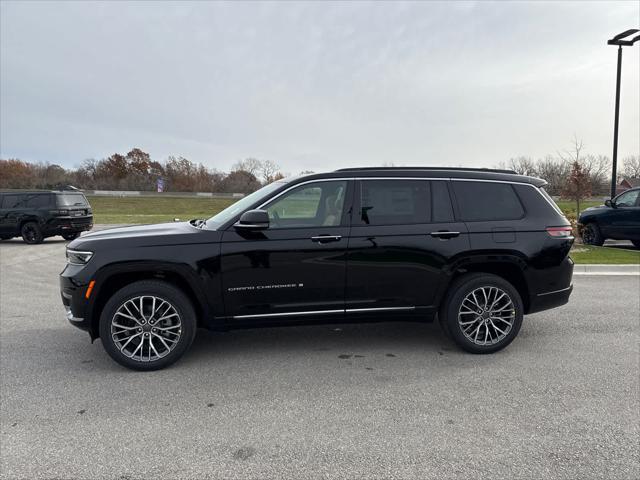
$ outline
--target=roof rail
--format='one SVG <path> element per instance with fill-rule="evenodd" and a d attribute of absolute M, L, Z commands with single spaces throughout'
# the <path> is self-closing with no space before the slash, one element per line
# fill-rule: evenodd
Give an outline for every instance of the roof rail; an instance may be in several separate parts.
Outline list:
<path fill-rule="evenodd" d="M 517 172 L 513 170 L 505 169 L 479 168 L 465 167 L 426 167 L 421 166 L 417 167 L 351 167 L 338 169 L 337 172 L 352 171 L 390 170 L 399 170 L 397 171 L 405 170 L 446 171 L 469 171 L 488 172 L 510 174 L 517 174 Z"/>

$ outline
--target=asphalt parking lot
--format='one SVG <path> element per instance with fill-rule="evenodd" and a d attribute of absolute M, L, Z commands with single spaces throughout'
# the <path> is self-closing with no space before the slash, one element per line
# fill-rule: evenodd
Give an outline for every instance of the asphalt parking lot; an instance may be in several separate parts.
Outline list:
<path fill-rule="evenodd" d="M 640 351 L 640 276 L 576 276 L 570 305 L 527 317 L 519 336 L 508 349 L 490 356 L 473 356 L 457 350 L 434 325 L 401 323 L 284 328 L 214 333 L 200 331 L 190 352 L 176 366 L 160 372 L 138 373 L 121 368 L 106 355 L 99 341 L 91 345 L 87 334 L 67 324 L 59 297 L 57 276 L 63 267 L 65 242 L 55 238 L 33 247 L 16 240 L 0 245 L 0 451 L 1 478 L 94 478 L 117 479 L 184 478 L 581 478 L 640 479 Z"/>

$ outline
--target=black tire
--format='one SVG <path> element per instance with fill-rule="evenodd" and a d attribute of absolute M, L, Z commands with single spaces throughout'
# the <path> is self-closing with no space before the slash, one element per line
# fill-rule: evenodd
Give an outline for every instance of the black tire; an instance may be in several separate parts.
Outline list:
<path fill-rule="evenodd" d="M 504 348 L 514 340 L 522 325 L 524 310 L 522 300 L 516 288 L 506 280 L 496 275 L 484 273 L 470 273 L 455 280 L 450 287 L 439 313 L 440 319 L 447 326 L 445 331 L 456 344 L 467 352 L 478 354 L 486 354 L 495 352 Z M 493 295 L 493 300 L 503 293 L 507 297 L 501 297 L 493 311 L 498 317 L 492 317 L 490 313 L 462 313 L 469 305 L 466 297 L 474 292 L 477 296 L 483 294 L 481 289 L 489 290 L 489 301 L 483 304 L 491 304 Z M 471 322 L 465 335 L 461 321 L 467 323 Z M 482 338 L 479 333 L 485 334 L 484 344 L 481 344 Z M 475 340 L 466 335 L 472 336 L 476 331 Z M 511 321 L 510 328 L 505 319 Z M 498 327 L 505 335 L 498 333 Z M 499 316 L 505 320 L 497 320 Z M 482 296 L 478 301 L 483 302 Z M 459 312 L 462 317 L 459 321 Z"/>
<path fill-rule="evenodd" d="M 30 244 L 38 244 L 43 242 L 44 237 L 41 229 L 39 225 L 35 222 L 27 222 L 21 226 L 21 235 L 25 243 Z"/>
<path fill-rule="evenodd" d="M 145 280 L 136 282 L 126 286 L 115 293 L 107 302 L 101 313 L 99 329 L 102 343 L 106 351 L 115 361 L 128 368 L 141 371 L 146 371 L 162 369 L 176 362 L 188 349 L 194 340 L 197 327 L 196 315 L 192 303 L 181 290 L 165 282 L 153 280 Z M 132 299 L 137 299 L 142 296 L 147 297 L 153 296 L 168 303 L 174 308 L 180 322 L 180 328 L 176 330 L 179 335 L 177 342 L 166 355 L 151 361 L 144 360 L 144 339 L 140 354 L 141 359 L 132 359 L 122 352 L 129 346 L 128 352 L 135 348 L 137 339 L 133 339 L 134 344 L 119 348 L 114 337 L 124 332 L 112 333 L 112 321 L 116 316 L 117 311 L 127 302 Z M 147 342 L 151 342 L 159 335 L 150 333 L 151 326 L 154 315 L 147 317 L 143 314 L 143 318 L 149 322 L 144 327 L 137 322 L 129 324 L 135 325 L 137 334 L 148 337 Z M 118 323 L 134 321 L 118 316 Z M 156 340 L 155 346 L 162 349 L 162 343 L 168 343 Z M 146 351 L 151 355 L 151 347 L 147 347 Z M 163 337 L 169 342 L 169 337 Z M 130 337 L 123 337 L 125 340 Z"/>
<path fill-rule="evenodd" d="M 69 233 L 64 233 L 61 235 L 65 240 L 70 241 L 71 241 L 79 237 L 80 236 L 80 232 L 67 232 Z"/>
<path fill-rule="evenodd" d="M 582 232 L 582 239 L 583 243 L 587 245 L 602 246 L 605 240 L 597 224 L 593 223 L 588 223 L 583 227 Z"/>
<path fill-rule="evenodd" d="M 640 249 L 640 240 L 631 240 L 632 244 L 637 248 Z"/>

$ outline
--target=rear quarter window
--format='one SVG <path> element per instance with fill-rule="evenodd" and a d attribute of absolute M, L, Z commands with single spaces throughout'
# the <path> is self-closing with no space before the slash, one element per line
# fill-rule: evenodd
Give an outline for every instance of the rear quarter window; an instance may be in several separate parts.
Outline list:
<path fill-rule="evenodd" d="M 38 194 L 34 195 L 27 196 L 26 200 L 23 205 L 28 208 L 36 208 L 49 207 L 50 205 L 51 195 L 47 194 Z"/>
<path fill-rule="evenodd" d="M 507 183 L 462 181 L 452 181 L 453 186 L 462 221 L 493 221 L 521 219 L 524 215 L 524 209 L 512 185 Z"/>

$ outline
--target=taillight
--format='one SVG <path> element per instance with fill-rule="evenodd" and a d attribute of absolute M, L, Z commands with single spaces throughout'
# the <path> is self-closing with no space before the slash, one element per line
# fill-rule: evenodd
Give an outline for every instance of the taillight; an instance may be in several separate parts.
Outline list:
<path fill-rule="evenodd" d="M 547 227 L 546 230 L 549 235 L 556 238 L 566 238 L 572 235 L 572 226 L 563 226 L 561 227 Z"/>
<path fill-rule="evenodd" d="M 50 214 L 55 215 L 63 215 L 67 216 L 69 215 L 69 211 L 67 210 L 52 210 L 51 209 Z"/>

